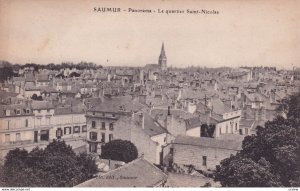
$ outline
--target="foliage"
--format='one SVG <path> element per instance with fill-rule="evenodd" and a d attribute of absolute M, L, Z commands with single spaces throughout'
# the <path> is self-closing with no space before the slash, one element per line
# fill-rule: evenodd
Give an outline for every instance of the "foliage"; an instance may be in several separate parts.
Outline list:
<path fill-rule="evenodd" d="M 14 74 L 13 72 L 13 68 L 10 66 L 6 66 L 1 68 L 0 69 L 0 82 L 2 82 L 2 83 L 7 80 L 11 78 Z"/>
<path fill-rule="evenodd" d="M 41 101 L 43 100 L 42 96 L 37 96 L 37 94 L 33 94 L 31 98 L 32 100 Z"/>
<path fill-rule="evenodd" d="M 102 149 L 101 157 L 106 159 L 110 159 L 114 160 L 123 161 L 127 163 L 137 158 L 138 154 L 138 153 L 137 149 L 135 145 L 129 141 L 125 140 L 114 140 L 110 142 L 105 144 L 102 148 L 101 151 Z"/>
<path fill-rule="evenodd" d="M 236 156 L 232 156 L 222 161 L 220 165 L 217 166 L 215 173 L 215 180 L 220 181 L 223 186 L 300 186 L 300 166 L 299 162 L 300 156 L 300 141 L 299 137 L 300 133 L 300 125 L 299 120 L 300 116 L 300 93 L 290 97 L 286 108 L 288 108 L 287 119 L 280 116 L 278 116 L 272 121 L 265 122 L 265 128 L 258 126 L 256 135 L 246 136 L 243 142 L 242 149 Z M 265 180 L 262 182 L 258 179 Z"/>
<path fill-rule="evenodd" d="M 3 170 L 3 174 L 5 186 L 24 187 L 68 187 L 76 185 L 93 177 L 98 170 L 94 159 L 86 154 L 82 154 L 76 155 L 70 146 L 63 141 L 53 140 L 45 149 L 35 148 L 29 153 L 25 150 L 15 149 L 10 151 L 6 156 Z"/>
<path fill-rule="evenodd" d="M 300 92 L 297 93 L 291 96 L 290 97 L 288 100 L 288 110 L 287 117 L 291 119 L 298 120 L 300 119 Z"/>
<path fill-rule="evenodd" d="M 206 124 L 202 124 L 201 127 L 201 137 L 211 137 L 211 139 L 214 135 L 215 129 L 215 125 L 212 124 L 208 125 L 205 123 Z"/>
<path fill-rule="evenodd" d="M 271 172 L 270 163 L 266 161 L 266 160 L 262 158 L 259 163 L 257 163 L 250 159 L 238 155 L 234 156 L 232 155 L 231 157 L 226 159 L 222 161 L 220 166 L 217 166 L 216 172 L 217 172 L 216 178 L 220 182 L 222 186 L 229 187 L 260 187 L 277 186 L 281 186 L 277 176 L 273 175 Z"/>

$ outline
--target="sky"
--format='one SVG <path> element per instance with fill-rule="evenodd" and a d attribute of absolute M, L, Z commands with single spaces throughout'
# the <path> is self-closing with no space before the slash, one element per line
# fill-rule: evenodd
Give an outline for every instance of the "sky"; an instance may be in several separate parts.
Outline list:
<path fill-rule="evenodd" d="M 294 66 L 300 66 L 300 1 L 294 0 L 253 0 L 249 1 L 229 0 L 225 1 L 217 0 L 195 0 L 181 1 L 177 0 L 131 1 L 115 1 L 93 0 L 89 1 L 77 0 L 0 0 L 0 60 L 6 60 L 12 63 L 26 64 L 30 62 L 41 64 L 85 61 L 103 65 L 132 66 L 142 66 L 149 64 L 157 63 L 162 42 L 164 43 L 169 66 L 178 67 L 194 66 L 209 67 L 216 67 L 229 66 L 233 67 L 246 66 L 273 66 L 290 69 Z M 94 7 L 116 7 L 122 10 L 130 8 L 137 9 L 155 9 L 156 13 L 136 13 L 122 12 L 112 13 L 94 12 Z M 158 13 L 156 9 L 169 10 L 185 10 L 189 9 L 198 10 L 217 10 L 220 14 L 174 14 Z"/>

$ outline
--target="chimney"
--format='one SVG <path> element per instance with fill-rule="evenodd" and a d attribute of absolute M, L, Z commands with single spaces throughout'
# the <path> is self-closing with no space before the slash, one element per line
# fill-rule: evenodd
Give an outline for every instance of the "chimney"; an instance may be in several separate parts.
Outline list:
<path fill-rule="evenodd" d="M 275 90 L 271 90 L 270 98 L 270 102 L 273 103 L 275 103 L 276 99 L 275 101 Z"/>
<path fill-rule="evenodd" d="M 140 119 L 142 127 L 142 129 L 146 128 L 144 126 L 144 114 L 142 112 L 140 115 Z"/>

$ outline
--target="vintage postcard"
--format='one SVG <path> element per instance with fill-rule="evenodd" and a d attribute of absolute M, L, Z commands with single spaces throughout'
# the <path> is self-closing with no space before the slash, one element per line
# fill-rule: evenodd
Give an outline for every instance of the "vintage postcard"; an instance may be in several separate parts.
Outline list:
<path fill-rule="evenodd" d="M 76 189 L 106 187 L 138 188 L 149 187 L 189 188 L 228 187 L 288 187 L 290 191 L 298 191 L 300 184 L 300 92 L 300 0 L 251 0 L 247 1 L 231 0 L 156 0 L 152 1 L 122 0 L 0 0 L 0 187 L 5 190 L 67 187 Z"/>

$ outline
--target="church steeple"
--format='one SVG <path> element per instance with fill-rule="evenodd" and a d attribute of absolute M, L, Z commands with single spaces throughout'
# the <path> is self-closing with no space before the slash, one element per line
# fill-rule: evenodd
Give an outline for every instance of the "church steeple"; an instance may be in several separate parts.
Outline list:
<path fill-rule="evenodd" d="M 160 58 L 166 58 L 164 46 L 164 43 L 162 43 L 161 51 Z"/>
<path fill-rule="evenodd" d="M 159 58 L 159 62 L 158 62 L 162 70 L 166 70 L 167 68 L 167 58 L 166 56 L 164 47 L 164 43 L 162 43 L 161 52 Z"/>

